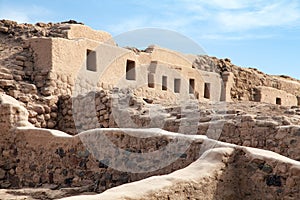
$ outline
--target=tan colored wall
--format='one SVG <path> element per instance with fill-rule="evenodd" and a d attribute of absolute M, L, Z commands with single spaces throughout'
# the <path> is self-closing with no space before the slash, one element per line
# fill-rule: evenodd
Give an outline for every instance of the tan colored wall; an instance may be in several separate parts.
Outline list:
<path fill-rule="evenodd" d="M 34 55 L 34 69 L 37 70 L 47 70 L 47 71 L 52 69 L 53 63 L 52 46 L 52 39 L 48 38 L 34 38 L 27 41 L 33 50 L 34 52 L 33 57 Z"/>
<path fill-rule="evenodd" d="M 220 101 L 221 97 L 222 81 L 220 75 L 216 73 L 203 71 L 192 68 L 192 63 L 182 54 L 168 50 L 156 47 L 152 51 L 152 53 L 144 52 L 137 54 L 132 51 L 122 48 L 101 43 L 86 39 L 69 40 L 58 38 L 50 38 L 48 39 L 42 39 L 40 43 L 36 45 L 38 39 L 32 41 L 32 46 L 35 52 L 35 59 L 38 66 L 46 68 L 56 75 L 52 79 L 52 87 L 50 90 L 55 94 L 70 94 L 71 86 L 75 85 L 80 92 L 97 87 L 102 87 L 108 89 L 114 87 L 135 89 L 140 88 L 151 91 L 148 87 L 148 73 L 154 73 L 155 81 L 156 84 L 155 88 L 158 95 L 166 96 L 166 92 L 162 91 L 161 87 L 162 75 L 168 76 L 168 88 L 171 93 L 174 89 L 174 78 L 181 79 L 181 90 L 180 94 L 174 94 L 180 98 L 185 99 L 190 98 L 189 89 L 189 78 L 195 79 L 195 89 L 196 99 L 199 95 L 199 100 L 203 102 L 204 88 L 204 82 L 211 84 L 211 96 L 210 100 L 216 101 Z M 97 52 L 97 72 L 93 72 L 86 70 L 86 53 L 87 49 L 94 50 Z M 127 60 L 135 61 L 136 69 L 136 80 L 126 80 L 126 64 Z M 63 91 L 59 91 L 57 85 L 61 85 L 61 89 L 67 88 L 69 90 Z M 42 60 L 47 57 L 50 59 Z M 151 62 L 155 60 L 156 64 Z"/>
<path fill-rule="evenodd" d="M 278 89 L 284 91 L 280 94 L 286 97 L 286 93 L 288 93 L 296 96 L 300 96 L 300 84 L 296 79 L 279 77 L 277 76 L 271 76 L 257 70 L 258 69 L 246 68 L 242 68 L 234 65 L 229 62 L 225 62 L 226 65 L 224 66 L 226 69 L 234 74 L 234 82 L 233 86 L 231 90 L 231 95 L 233 100 L 249 101 L 255 101 L 254 97 L 255 95 L 255 88 L 260 87 L 266 87 Z M 290 106 L 296 105 L 293 100 L 289 100 L 292 104 L 284 104 Z M 268 103 L 276 104 L 274 102 L 269 100 Z M 215 59 L 216 62 L 220 62 L 219 59 Z M 276 94 L 279 92 L 275 92 Z M 290 97 L 287 98 L 291 99 Z"/>
<path fill-rule="evenodd" d="M 232 101 L 231 96 L 231 89 L 233 88 L 234 82 L 234 75 L 230 72 L 223 72 L 222 75 L 223 83 L 222 87 L 223 86 L 221 97 L 221 101 L 231 102 Z"/>
<path fill-rule="evenodd" d="M 300 92 L 300 83 L 296 81 L 284 79 L 285 78 L 278 78 L 280 84 L 279 89 L 283 90 L 287 92 L 296 96 L 299 96 Z"/>
<path fill-rule="evenodd" d="M 201 145 L 204 137 L 198 136 L 188 136 L 178 137 L 192 144 L 183 152 L 185 156 L 178 155 L 176 162 L 171 162 L 167 165 L 157 169 L 153 163 L 150 158 L 138 161 L 138 165 L 146 170 L 141 173 L 137 173 L 117 170 L 105 165 L 105 158 L 121 158 L 122 149 L 132 153 L 127 154 L 129 160 L 132 161 L 138 151 L 145 153 L 152 151 L 157 151 L 156 156 L 166 156 L 158 151 L 162 147 L 176 139 L 172 134 L 163 134 L 144 129 L 134 130 L 120 130 L 116 129 L 108 130 L 91 130 L 82 134 L 72 137 L 62 132 L 44 129 L 28 128 L 19 128 L 10 132 L 14 137 L 11 142 L 15 143 L 12 150 L 10 143 L 2 147 L 5 155 L 4 162 L 10 162 L 12 167 L 2 167 L 6 175 L 0 182 L 7 181 L 16 188 L 21 187 L 34 187 L 42 184 L 54 184 L 63 187 L 72 187 L 89 186 L 93 191 L 101 192 L 109 188 L 114 187 L 129 182 L 140 180 L 151 176 L 165 174 L 187 166 L 199 157 Z M 108 143 L 103 144 L 103 137 L 121 150 L 119 151 L 114 151 L 110 154 Z M 126 162 L 110 160 L 107 162 L 120 162 L 120 166 L 126 166 L 130 169 L 130 162 Z M 17 155 L 13 156 L 15 148 L 18 151 Z M 152 166 L 153 170 L 147 171 L 148 166 Z M 143 137 L 137 137 L 138 135 Z"/>
<path fill-rule="evenodd" d="M 142 200 L 195 199 L 206 199 L 210 200 L 223 199 L 243 199 L 247 200 L 256 199 L 276 200 L 287 199 L 300 199 L 300 191 L 298 186 L 300 182 L 298 175 L 300 171 L 300 163 L 294 161 L 273 153 L 261 150 L 241 147 L 235 148 L 216 148 L 206 152 L 201 158 L 187 167 L 167 175 L 148 178 L 137 182 L 127 184 L 107 190 L 101 194 L 89 196 L 85 195 L 63 198 L 63 200 L 78 200 L 82 199 L 93 200 L 99 199 L 104 200 L 111 200 L 109 199 L 122 200 L 128 199 L 135 200 Z"/>
<path fill-rule="evenodd" d="M 76 77 L 76 76 L 82 66 L 83 68 L 85 64 L 86 54 L 86 50 L 89 49 L 93 50 L 96 49 L 99 44 L 100 43 L 98 43 L 94 41 L 84 39 L 74 40 L 68 40 L 57 38 L 53 38 L 52 41 L 52 49 L 53 71 L 72 75 L 72 77 Z"/>
<path fill-rule="evenodd" d="M 183 66 L 187 67 L 188 68 L 192 68 L 192 63 L 184 54 L 168 49 L 163 48 L 158 46 L 150 46 L 147 50 L 147 52 L 151 52 L 151 58 L 153 61 L 157 61 L 174 65 Z"/>
<path fill-rule="evenodd" d="M 281 105 L 286 106 L 296 106 L 298 105 L 298 101 L 296 96 L 293 95 L 282 90 L 275 89 L 275 88 L 261 86 L 256 88 L 256 101 L 267 103 L 276 104 L 276 98 L 281 98 Z"/>
<path fill-rule="evenodd" d="M 28 111 L 22 106 L 21 106 L 17 100 L 7 95 L 3 94 L 0 93 L 0 125 L 2 133 L 1 136 L 5 138 L 5 136 L 11 128 L 13 128 L 17 126 L 31 126 L 28 122 Z"/>
<path fill-rule="evenodd" d="M 72 40 L 75 39 L 84 38 L 97 41 L 98 42 L 103 42 L 111 45 L 115 45 L 115 42 L 112 37 L 109 33 L 104 31 L 100 31 L 94 30 L 87 26 L 83 25 L 75 24 L 71 24 L 73 25 L 65 25 L 67 26 L 69 30 L 67 30 L 67 38 Z"/>

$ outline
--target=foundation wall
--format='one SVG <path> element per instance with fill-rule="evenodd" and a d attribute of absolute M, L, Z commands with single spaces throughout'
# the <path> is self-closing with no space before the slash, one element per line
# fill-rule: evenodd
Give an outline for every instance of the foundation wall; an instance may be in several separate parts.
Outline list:
<path fill-rule="evenodd" d="M 200 155 L 200 150 L 203 139 L 194 139 L 190 137 L 181 137 L 181 142 L 185 141 L 189 144 L 185 150 L 177 155 L 175 150 L 174 152 L 176 160 L 165 166 L 159 167 L 161 162 L 160 157 L 171 155 L 165 152 L 161 152 L 154 153 L 155 157 L 136 160 L 136 154 L 141 155 L 161 150 L 170 143 L 178 140 L 177 136 L 170 136 L 162 134 L 155 134 L 155 131 L 144 130 L 140 130 L 133 132 L 129 130 L 93 130 L 74 137 L 72 137 L 62 132 L 43 129 L 20 128 L 15 130 L 11 130 L 7 135 L 14 135 L 10 142 L 2 143 L 1 163 L 3 162 L 0 169 L 3 174 L 0 181 L 1 188 L 37 187 L 47 184 L 53 184 L 59 187 L 90 187 L 89 191 L 101 192 L 109 188 L 117 186 L 126 183 L 143 179 L 147 177 L 169 173 L 179 169 L 185 167 L 197 159 Z M 140 172 L 136 171 L 130 172 L 110 167 L 111 166 L 124 166 L 132 169 L 132 164 L 136 165 L 135 160 L 139 166 Z M 113 145 L 119 150 L 110 155 L 109 149 Z M 134 134 L 144 135 L 147 137 L 133 137 Z M 123 150 L 127 156 L 123 157 L 122 152 Z M 103 145 L 104 138 L 107 142 Z M 119 158 L 117 161 L 113 158 Z M 158 160 L 154 160 L 157 156 Z"/>

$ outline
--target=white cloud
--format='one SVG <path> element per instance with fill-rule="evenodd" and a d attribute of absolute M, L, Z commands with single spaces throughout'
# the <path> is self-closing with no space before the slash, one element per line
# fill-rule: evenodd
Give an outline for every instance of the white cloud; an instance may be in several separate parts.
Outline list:
<path fill-rule="evenodd" d="M 119 34 L 133 30 L 144 28 L 162 28 L 166 29 L 175 30 L 182 29 L 180 30 L 184 31 L 184 27 L 191 21 L 189 19 L 179 18 L 165 19 L 161 20 L 157 19 L 151 19 L 150 17 L 144 16 L 134 17 L 136 18 L 127 19 L 122 21 L 117 24 L 107 26 L 107 30 L 113 34 Z"/>
<path fill-rule="evenodd" d="M 223 40 L 232 41 L 240 40 L 251 39 L 268 39 L 274 37 L 274 35 L 270 34 L 264 34 L 260 35 L 256 34 L 238 34 L 234 35 L 218 34 L 203 34 L 198 36 L 197 39 L 206 40 L 220 40 L 225 41 Z"/>
<path fill-rule="evenodd" d="M 0 19 L 7 19 L 11 20 L 16 21 L 19 23 L 33 23 L 37 22 L 35 20 L 41 17 L 43 17 L 47 15 L 53 14 L 51 11 L 43 7 L 38 6 L 34 5 L 28 6 L 23 6 L 23 7 L 16 5 L 11 5 L 9 6 L 5 5 L 1 5 L 0 10 Z"/>
<path fill-rule="evenodd" d="M 300 17 L 300 2 L 295 0 L 290 1 L 286 0 L 271 0 L 267 1 L 261 0 L 210 0 L 211 1 L 203 0 L 183 0 L 186 9 L 195 15 L 195 19 L 203 21 L 207 21 L 208 24 L 214 24 L 216 31 L 234 32 L 238 32 L 252 30 L 263 27 L 276 27 L 289 26 L 296 23 L 299 23 Z M 197 24 L 197 21 L 193 22 Z"/>
<path fill-rule="evenodd" d="M 198 7 L 198 9 L 203 6 L 208 6 L 213 7 L 216 9 L 240 9 L 248 6 L 249 3 L 255 3 L 256 0 L 251 1 L 247 0 L 209 0 L 210 1 L 204 0 L 183 0 L 183 1 L 191 6 L 190 8 L 193 9 L 193 7 L 197 9 Z"/>
<path fill-rule="evenodd" d="M 152 13 L 148 11 L 141 15 L 135 16 L 125 19 L 118 24 L 107 27 L 107 30 L 114 34 L 119 34 L 131 30 L 148 27 L 162 28 L 179 31 L 184 34 L 203 39 L 220 40 L 266 39 L 267 38 L 278 37 L 279 32 L 283 30 L 300 24 L 300 1 L 296 0 L 229 0 L 180 0 L 175 3 L 167 0 L 159 2 L 159 7 L 151 1 L 144 1 L 136 4 L 140 6 L 146 6 L 151 9 Z M 272 32 L 277 29 L 278 32 Z M 152 14 L 157 12 L 157 15 Z"/>
<path fill-rule="evenodd" d="M 217 22 L 228 31 L 244 31 L 257 28 L 264 27 L 273 27 L 288 26 L 298 22 L 300 18 L 300 13 L 297 3 L 292 3 L 288 4 L 285 2 L 279 2 L 281 3 L 276 3 L 265 6 L 257 10 L 251 11 L 247 11 L 229 12 L 227 11 L 219 13 L 216 18 Z"/>
<path fill-rule="evenodd" d="M 19 22 L 20 23 L 29 22 L 30 20 L 29 21 L 29 17 L 26 13 L 10 10 L 12 11 L 6 12 L 8 11 L 4 12 L 3 12 L 1 8 L 0 14 L 1 12 L 0 17 L 0 19 L 7 19 Z"/>
<path fill-rule="evenodd" d="M 127 19 L 120 22 L 116 24 L 110 25 L 107 26 L 107 29 L 110 33 L 115 34 L 119 34 L 133 30 L 140 28 L 144 28 L 146 24 L 146 18 L 142 16 L 131 19 Z"/>

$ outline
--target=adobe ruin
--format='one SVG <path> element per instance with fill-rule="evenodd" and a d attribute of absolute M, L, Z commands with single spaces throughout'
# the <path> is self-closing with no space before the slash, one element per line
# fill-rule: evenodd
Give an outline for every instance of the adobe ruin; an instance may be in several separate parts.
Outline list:
<path fill-rule="evenodd" d="M 255 69 L 237 67 L 228 59 L 220 59 L 204 55 L 187 55 L 157 46 L 153 45 L 142 51 L 134 49 L 118 47 L 109 33 L 94 30 L 82 24 L 66 23 L 49 24 L 39 23 L 35 25 L 21 24 L 6 20 L 0 20 L 0 95 L 1 155 L 0 164 L 0 189 L 0 195 L 9 195 L 9 191 L 21 188 L 55 189 L 58 193 L 55 197 L 47 190 L 41 198 L 58 198 L 81 194 L 85 192 L 102 193 L 90 198 L 125 199 L 150 199 L 207 198 L 211 199 L 226 198 L 296 199 L 300 197 L 300 153 L 300 110 L 298 106 L 300 97 L 300 81 L 289 77 L 267 75 Z M 173 142 L 188 144 L 182 151 L 178 151 L 174 161 L 161 166 L 162 159 L 138 159 L 141 173 L 117 169 L 105 153 L 107 149 L 99 149 L 104 136 L 120 149 L 109 156 L 119 157 L 124 149 L 126 156 L 120 165 L 133 169 L 134 156 L 159 151 Z M 15 193 L 30 196 L 36 193 L 16 190 Z M 192 177 L 197 171 L 203 172 L 204 176 Z M 150 183 L 158 183 L 155 188 L 147 190 Z M 146 187 L 138 191 L 132 189 L 138 185 Z M 171 156 L 163 153 L 156 158 Z M 247 186 L 248 181 L 252 183 L 253 188 Z M 208 191 L 203 191 L 203 187 L 209 187 Z M 205 165 L 212 167 L 204 170 Z M 66 188 L 73 188 L 69 192 Z"/>

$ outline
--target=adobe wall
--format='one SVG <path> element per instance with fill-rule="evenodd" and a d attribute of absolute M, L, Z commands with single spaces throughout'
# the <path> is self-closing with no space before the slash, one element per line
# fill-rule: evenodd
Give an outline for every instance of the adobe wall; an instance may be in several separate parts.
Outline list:
<path fill-rule="evenodd" d="M 19 102 L 15 99 L 7 95 L 1 94 L 0 95 L 0 125 L 1 129 L 4 133 L 8 132 L 11 128 L 13 128 L 17 126 L 21 127 L 22 126 L 31 126 L 28 122 L 28 111 L 22 106 L 20 106 Z M 5 137 L 5 134 L 2 136 Z"/>
<path fill-rule="evenodd" d="M 156 92 L 158 97 L 161 90 L 163 95 L 166 95 L 162 89 L 162 75 L 168 76 L 168 90 L 174 91 L 174 78 L 180 79 L 181 83 L 180 90 L 180 95 L 174 95 L 183 98 L 189 97 L 189 79 L 195 79 L 194 95 L 200 100 L 204 100 L 204 83 L 210 83 L 210 100 L 215 101 L 220 101 L 223 88 L 223 82 L 220 74 L 208 71 L 200 71 L 192 67 L 192 63 L 183 55 L 179 53 L 157 47 L 152 47 L 151 51 L 149 50 L 137 54 L 132 51 L 114 46 L 96 42 L 88 39 L 68 40 L 57 38 L 44 38 L 42 39 L 31 39 L 29 43 L 35 53 L 34 54 L 36 69 L 42 71 L 47 74 L 48 80 L 44 82 L 44 87 L 41 87 L 45 94 L 63 95 L 70 94 L 73 87 L 78 85 L 86 89 L 101 87 L 107 89 L 112 89 L 113 87 L 124 88 L 143 88 L 142 91 L 148 87 L 148 79 L 149 75 L 153 76 Z M 87 70 L 86 65 L 87 54 L 87 49 L 96 51 L 96 61 L 97 67 L 96 72 Z M 126 64 L 127 60 L 135 61 L 135 80 L 127 80 L 126 75 Z M 143 95 L 149 95 L 145 92 Z"/>
<path fill-rule="evenodd" d="M 234 75 L 234 83 L 231 90 L 231 96 L 234 101 L 238 100 L 245 101 L 255 101 L 255 88 L 262 87 L 266 87 L 273 88 L 278 90 L 283 91 L 283 94 L 288 93 L 293 95 L 297 97 L 300 96 L 300 84 L 298 80 L 289 77 L 283 76 L 273 76 L 265 74 L 264 73 L 252 68 L 244 68 L 238 67 L 229 62 L 225 61 L 224 63 L 224 68 L 229 71 Z M 273 98 L 265 100 L 270 103 L 275 104 Z M 292 104 L 289 106 L 295 105 L 294 100 L 289 100 Z M 291 96 L 289 95 L 282 95 L 285 96 Z M 268 95 L 268 90 L 266 95 Z M 290 98 L 292 97 L 287 97 Z"/>
<path fill-rule="evenodd" d="M 90 27 L 78 24 L 70 24 L 62 26 L 62 28 L 67 30 L 66 37 L 67 35 L 67 38 L 72 40 L 76 39 L 80 39 L 85 38 L 90 40 L 94 40 L 98 42 L 102 42 L 105 43 L 112 45 L 116 45 L 115 42 L 110 34 L 104 31 L 100 31 L 91 29 Z"/>
<path fill-rule="evenodd" d="M 223 81 L 219 73 L 214 72 L 212 67 L 208 70 L 199 69 L 194 67 L 193 62 L 194 58 L 190 58 L 186 55 L 178 52 L 156 46 L 149 46 L 146 50 L 146 52 L 151 52 L 151 60 L 156 62 L 158 72 L 156 78 L 160 83 L 161 75 L 165 74 L 169 76 L 171 80 L 169 85 L 171 90 L 173 89 L 173 82 L 172 82 L 174 78 L 179 78 L 183 80 L 183 91 L 181 94 L 184 98 L 188 97 L 189 91 L 189 79 L 195 79 L 194 97 L 201 101 L 205 100 L 204 95 L 204 83 L 210 83 L 211 89 L 210 87 L 211 94 L 210 101 L 220 101 L 223 87 Z M 172 69 L 173 74 L 169 74 L 170 69 Z"/>
<path fill-rule="evenodd" d="M 14 75 L 17 80 L 28 79 L 30 72 L 33 73 L 32 80 L 34 80 L 38 90 L 42 95 L 46 96 L 62 94 L 64 95 L 69 94 L 74 83 L 73 75 L 66 74 L 63 67 L 72 66 L 71 74 L 77 69 L 76 65 L 84 65 L 84 61 L 80 62 L 78 60 L 84 58 L 86 53 L 78 53 L 84 44 L 88 48 L 93 48 L 94 43 L 106 42 L 108 40 L 112 42 L 108 46 L 115 46 L 111 36 L 107 33 L 102 31 L 97 31 L 73 21 L 55 24 L 49 23 L 38 23 L 34 25 L 26 24 L 20 24 L 7 20 L 0 20 L 1 32 L 9 38 L 21 43 L 27 38 L 37 37 L 60 38 L 67 40 L 65 44 L 59 40 L 55 40 L 56 45 L 59 50 L 55 53 L 63 55 L 69 65 L 59 66 L 63 63 L 56 61 L 58 72 L 54 69 L 52 74 L 49 71 L 49 65 L 53 65 L 49 60 L 52 55 L 48 54 L 51 48 L 46 48 L 33 44 L 37 49 L 42 48 L 44 53 L 41 53 L 40 60 L 36 57 L 34 65 L 31 58 L 28 59 L 16 60 L 17 70 Z M 137 65 L 142 64 L 148 65 L 153 61 L 157 61 L 186 68 L 195 68 L 204 71 L 220 74 L 224 72 L 229 72 L 233 74 L 233 83 L 224 88 L 226 92 L 223 92 L 221 100 L 229 101 L 231 100 L 254 101 L 254 92 L 255 88 L 260 86 L 271 87 L 285 91 L 296 96 L 300 96 L 299 81 L 285 76 L 270 76 L 262 73 L 255 69 L 250 69 L 240 68 L 232 64 L 229 59 L 218 59 L 214 57 L 202 56 L 194 56 L 188 57 L 177 52 L 165 49 L 155 46 L 151 46 L 144 52 L 138 52 L 139 55 L 135 55 L 128 52 L 128 58 L 135 60 Z M 98 84 L 106 89 L 113 88 L 114 81 L 111 75 L 119 78 L 123 73 L 124 69 L 114 68 L 107 72 L 110 76 L 104 76 L 105 82 Z M 117 49 L 107 50 L 109 56 L 113 52 L 121 49 L 116 47 Z M 117 65 L 124 66 L 124 60 L 120 57 L 120 61 Z M 18 69 L 25 66 L 29 69 L 22 72 Z M 6 87 L 12 83 L 5 82 L 0 84 Z M 130 81 L 125 81 L 126 84 L 133 86 Z M 154 91 L 153 93 L 158 97 L 159 93 Z M 40 43 L 47 43 L 45 38 Z M 151 90 L 144 87 L 140 93 L 144 90 Z M 50 81 L 43 81 L 48 78 Z M 67 43 L 77 43 L 73 45 Z M 104 56 L 100 56 L 100 61 Z M 73 61 L 77 59 L 77 64 Z M 115 76 L 113 72 L 118 72 Z M 52 46 L 50 45 L 43 44 L 46 46 Z M 163 92 L 161 95 L 166 96 Z M 231 97 L 229 99 L 229 91 Z M 31 70 L 33 68 L 38 70 Z M 15 97 L 17 95 L 11 94 Z M 138 72 L 144 72 L 143 70 Z M 123 79 L 120 84 L 123 83 Z"/>
<path fill-rule="evenodd" d="M 185 54 L 168 49 L 167 49 L 154 45 L 150 46 L 146 49 L 146 52 L 151 54 L 151 60 L 166 63 L 171 64 L 188 68 L 192 68 L 192 63 L 189 58 L 184 55 Z"/>
<path fill-rule="evenodd" d="M 146 178 L 150 176 L 169 173 L 185 167 L 199 158 L 206 148 L 217 147 L 234 147 L 234 145 L 213 142 L 202 136 L 192 136 L 162 132 L 158 130 L 140 129 L 136 130 L 126 129 L 107 129 L 89 130 L 74 137 L 58 131 L 24 127 L 6 131 L 1 128 L 1 170 L 0 184 L 2 188 L 34 187 L 52 183 L 58 187 L 73 187 L 88 186 L 89 190 L 100 192 L 112 187 Z M 284 162 L 262 158 L 254 159 L 250 156 L 244 156 L 246 151 L 236 154 L 227 160 L 229 164 L 223 169 L 224 173 L 218 175 L 218 181 L 214 187 L 220 195 L 235 195 L 248 197 L 247 194 L 258 195 L 276 195 L 272 198 L 279 199 L 287 195 L 294 196 L 299 194 L 297 187 L 299 170 L 291 165 L 285 160 Z M 282 154 L 286 153 L 289 157 L 299 160 L 298 149 L 299 126 L 283 126 L 278 128 L 276 122 L 256 121 L 249 116 L 242 116 L 241 124 L 224 124 L 221 140 L 223 136 L 233 142 L 240 141 L 245 145 L 269 148 L 274 151 L 278 151 Z M 154 172 L 137 174 L 118 171 L 107 166 L 109 160 L 100 158 L 97 154 L 99 146 L 104 149 L 103 154 L 107 153 L 111 156 L 111 152 L 105 149 L 103 143 L 103 139 L 107 139 L 119 148 L 127 151 L 128 161 L 132 160 L 136 153 L 146 153 L 161 149 L 172 142 L 177 141 L 186 141 L 190 145 L 184 153 L 180 153 L 179 158 L 176 162 Z M 249 181 L 253 183 L 254 187 L 248 187 L 236 193 L 221 193 L 228 187 L 237 188 L 249 186 Z M 15 110 L 14 99 L 2 101 L 1 112 L 6 108 Z M 27 117 L 27 112 L 16 112 L 13 119 L 19 120 Z M 143 166 L 153 166 L 149 158 L 138 161 Z M 21 126 L 13 120 L 6 124 L 12 123 L 12 126 Z M 114 158 L 118 157 L 122 151 L 115 151 Z M 241 173 L 244 179 L 236 178 L 237 169 L 239 177 Z M 2 119 L 14 112 L 10 111 Z M 125 162 L 129 167 L 131 162 Z"/>
<path fill-rule="evenodd" d="M 45 184 L 53 184 L 59 187 L 89 187 L 91 191 L 101 192 L 109 188 L 114 187 L 129 182 L 140 180 L 155 175 L 165 174 L 187 166 L 198 158 L 202 142 L 204 137 L 179 136 L 171 135 L 157 134 L 153 131 L 145 130 L 141 129 L 137 131 L 123 130 L 94 130 L 72 137 L 62 132 L 43 129 L 29 128 L 17 128 L 9 133 L 15 136 L 11 143 L 3 143 L 2 149 L 1 160 L 10 165 L 3 165 L 0 170 L 5 175 L 0 179 L 1 188 L 39 187 Z M 159 160 L 152 161 L 149 157 L 143 160 L 138 160 L 138 164 L 147 171 L 143 173 L 132 173 L 124 171 L 118 171 L 110 167 L 113 161 L 105 158 L 118 158 L 121 154 L 121 150 L 112 155 L 105 156 L 106 150 L 103 144 L 103 137 L 119 148 L 125 150 L 128 157 L 128 161 L 124 161 L 119 160 L 120 165 L 131 166 L 130 162 L 134 158 L 136 153 L 141 154 L 154 151 L 161 149 L 167 144 L 176 141 L 176 138 L 191 144 L 182 155 L 180 154 L 175 162 L 153 171 L 147 172 L 149 166 L 153 166 L 153 162 L 162 162 Z M 94 149 L 100 147 L 102 151 L 99 158 Z M 154 154 L 158 157 L 165 155 Z M 133 137 L 139 135 L 144 137 Z M 90 147 L 88 142 L 92 142 Z M 156 164 L 153 169 L 157 166 Z"/>
<path fill-rule="evenodd" d="M 272 151 L 296 160 L 300 160 L 299 153 L 298 155 L 300 145 L 299 134 L 300 127 L 291 123 L 286 117 L 282 116 L 268 117 L 246 114 L 242 114 L 237 110 L 232 110 L 222 107 L 219 108 L 209 107 L 209 104 L 203 104 L 208 108 L 202 109 L 191 106 L 190 110 L 182 107 L 162 107 L 160 112 L 156 111 L 155 105 L 148 104 L 144 101 L 136 97 L 128 91 L 119 89 L 115 93 L 102 91 L 90 94 L 88 98 L 83 96 L 73 99 L 69 96 L 62 98 L 59 105 L 61 115 L 59 118 L 57 128 L 73 135 L 84 130 L 103 127 L 108 128 L 118 127 L 127 128 L 145 128 L 150 126 L 150 128 L 161 128 L 168 131 L 175 132 L 181 132 L 185 134 L 193 134 L 205 135 L 210 138 L 233 144 L 258 148 Z M 192 124 L 185 126 L 186 115 Z M 155 113 L 157 119 L 151 118 L 151 113 Z M 76 130 L 76 125 L 82 127 Z M 195 116 L 195 122 L 192 120 Z M 123 120 L 115 119 L 116 117 Z M 75 109 L 77 107 L 82 109 Z"/>
<path fill-rule="evenodd" d="M 277 104 L 285 106 L 296 106 L 298 105 L 298 101 L 297 97 L 292 94 L 288 93 L 284 91 L 269 87 L 264 87 L 263 86 L 255 88 L 255 101 L 260 102 L 275 104 Z M 277 102 L 276 103 L 276 98 L 279 101 Z"/>
<path fill-rule="evenodd" d="M 167 175 L 149 178 L 110 189 L 100 194 L 87 196 L 88 195 L 75 196 L 61 199 L 64 200 L 76 200 L 83 199 L 92 200 L 96 199 L 107 200 L 113 199 L 120 200 L 124 199 L 141 200 L 176 199 L 208 199 L 212 200 L 219 199 L 273 199 L 277 200 L 284 199 L 297 199 L 300 197 L 298 184 L 300 183 L 299 175 L 300 169 L 300 163 L 288 159 L 273 153 L 260 150 L 241 147 L 235 148 L 218 148 L 208 151 L 199 159 L 187 167 Z"/>
<path fill-rule="evenodd" d="M 287 92 L 296 96 L 299 96 L 300 92 L 300 82 L 295 79 L 289 78 L 285 78 L 278 76 L 280 77 L 276 77 L 280 83 L 279 89 L 283 90 Z"/>
<path fill-rule="evenodd" d="M 284 117 L 278 116 L 278 119 L 276 120 L 269 118 L 250 115 L 242 115 L 240 116 L 227 116 L 223 122 L 220 119 L 219 123 L 222 127 L 218 127 L 218 121 L 211 121 L 199 124 L 199 129 L 198 134 L 205 135 L 221 141 L 233 144 L 244 146 L 252 147 L 272 151 L 290 158 L 295 160 L 300 161 L 299 151 L 300 143 L 300 127 L 295 125 L 287 125 L 289 124 Z M 218 138 L 214 138 L 214 134 L 208 134 L 214 131 L 219 131 L 220 134 Z"/>
<path fill-rule="evenodd" d="M 145 92 L 138 91 L 137 95 L 145 98 L 155 99 L 156 97 L 162 101 L 171 97 L 174 96 L 174 99 L 184 100 L 192 98 L 193 99 L 197 99 L 200 101 L 205 101 L 204 94 L 204 90 L 205 83 L 210 83 L 210 101 L 220 101 L 221 97 L 221 93 L 223 83 L 220 77 L 220 75 L 212 72 L 200 71 L 190 67 L 158 61 L 154 61 L 147 65 L 142 65 L 138 75 L 144 77 L 143 83 L 136 81 L 137 86 L 142 85 L 141 90 L 147 91 Z M 174 80 L 179 78 L 180 82 L 180 93 L 174 93 Z M 150 73 L 153 78 L 153 86 L 148 88 L 148 82 L 147 78 Z M 190 87 L 189 83 L 190 79 L 194 79 L 195 82 L 192 94 L 190 92 Z M 167 85 L 165 90 L 161 89 L 163 85 L 162 78 L 164 75 L 167 79 Z M 171 103 L 176 101 L 169 99 Z"/>

